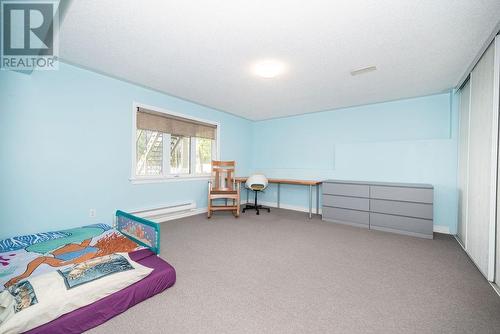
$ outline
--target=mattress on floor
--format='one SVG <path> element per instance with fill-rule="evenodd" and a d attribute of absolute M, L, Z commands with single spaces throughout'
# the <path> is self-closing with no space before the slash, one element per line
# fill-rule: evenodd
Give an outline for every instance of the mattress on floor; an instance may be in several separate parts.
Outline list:
<path fill-rule="evenodd" d="M 63 269 L 78 263 L 82 262 L 81 257 L 86 255 L 92 258 L 108 255 L 112 253 L 128 253 L 145 248 L 110 226 L 105 224 L 95 224 L 64 230 L 27 235 L 0 240 L 0 291 L 9 286 L 23 279 L 28 280 L 35 276 Z M 35 265 L 34 269 L 28 274 L 29 267 Z M 47 260 L 52 261 L 50 265 L 45 264 Z"/>
<path fill-rule="evenodd" d="M 131 259 L 143 265 L 153 269 L 153 271 L 144 279 L 93 303 L 66 314 L 50 322 L 26 332 L 30 334 L 40 333 L 53 334 L 81 333 L 105 322 L 115 316 L 125 311 L 129 308 L 165 290 L 170 287 L 175 283 L 176 277 L 175 269 L 169 264 L 148 249 L 144 249 L 130 253 Z"/>

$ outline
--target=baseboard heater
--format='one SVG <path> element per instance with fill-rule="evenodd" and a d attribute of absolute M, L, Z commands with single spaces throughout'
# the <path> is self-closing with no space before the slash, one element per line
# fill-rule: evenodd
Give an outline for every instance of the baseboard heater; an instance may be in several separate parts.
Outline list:
<path fill-rule="evenodd" d="M 130 213 L 136 216 L 150 220 L 160 223 L 166 221 L 181 217 L 187 214 L 192 210 L 196 209 L 196 202 L 185 202 L 181 203 L 172 205 L 166 205 L 152 208 L 130 211 Z"/>

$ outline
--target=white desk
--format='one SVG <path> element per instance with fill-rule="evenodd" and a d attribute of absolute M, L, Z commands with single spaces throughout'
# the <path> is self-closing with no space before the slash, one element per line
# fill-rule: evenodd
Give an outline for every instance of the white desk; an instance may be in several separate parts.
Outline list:
<path fill-rule="evenodd" d="M 277 207 L 280 208 L 280 185 L 283 184 L 301 185 L 309 187 L 309 219 L 313 218 L 312 217 L 312 190 L 315 185 L 316 189 L 316 214 L 319 214 L 319 186 L 323 181 L 306 180 L 286 179 L 269 178 L 267 182 L 277 184 Z M 248 177 L 236 177 L 234 181 L 242 183 L 248 179 Z M 249 192 L 247 188 L 247 203 L 249 196 Z"/>

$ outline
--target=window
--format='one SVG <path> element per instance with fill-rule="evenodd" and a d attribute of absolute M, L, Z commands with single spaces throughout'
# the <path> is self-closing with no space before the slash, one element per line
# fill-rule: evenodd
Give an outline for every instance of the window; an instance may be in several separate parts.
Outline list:
<path fill-rule="evenodd" d="M 156 131 L 144 130 L 138 129 L 136 132 L 136 171 L 137 175 L 146 176 L 162 175 L 163 171 L 163 134 Z"/>
<path fill-rule="evenodd" d="M 190 174 L 190 169 L 191 159 L 190 155 L 191 151 L 190 149 L 191 143 L 191 138 L 183 136 L 175 135 L 170 135 L 170 172 L 173 174 Z"/>
<path fill-rule="evenodd" d="M 212 141 L 208 139 L 204 138 L 196 138 L 196 151 L 195 149 L 196 156 L 196 173 L 206 174 L 211 172 L 211 164 L 212 156 L 211 158 Z"/>
<path fill-rule="evenodd" d="M 208 176 L 211 172 L 211 161 L 217 158 L 217 143 L 218 125 L 213 123 L 150 108 L 134 107 L 135 131 L 133 150 L 134 162 L 133 179 L 161 179 Z"/>

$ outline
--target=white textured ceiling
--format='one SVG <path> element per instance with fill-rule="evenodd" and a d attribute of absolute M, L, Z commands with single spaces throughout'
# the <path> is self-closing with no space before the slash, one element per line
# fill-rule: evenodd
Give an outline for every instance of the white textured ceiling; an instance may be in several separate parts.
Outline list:
<path fill-rule="evenodd" d="M 300 1 L 286 0 L 168 1 L 80 0 L 72 2 L 61 28 L 60 41 L 60 55 L 67 61 L 192 101 L 251 119 L 257 120 L 437 93 L 454 87 L 500 19 L 500 0 L 382 0 Z M 288 73 L 275 79 L 256 78 L 250 71 L 255 60 L 276 58 L 287 63 Z M 349 71 L 376 64 L 378 71 L 352 77 Z"/>

